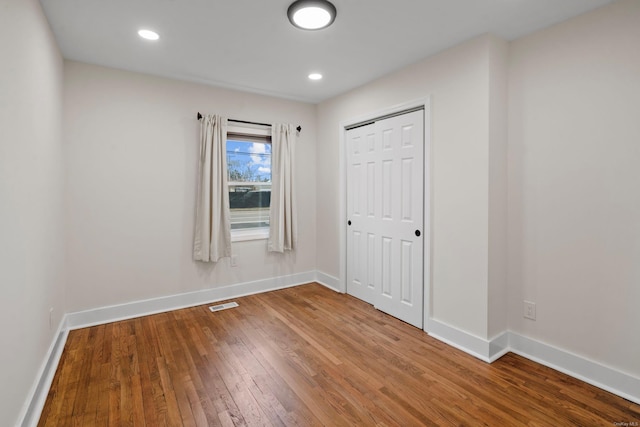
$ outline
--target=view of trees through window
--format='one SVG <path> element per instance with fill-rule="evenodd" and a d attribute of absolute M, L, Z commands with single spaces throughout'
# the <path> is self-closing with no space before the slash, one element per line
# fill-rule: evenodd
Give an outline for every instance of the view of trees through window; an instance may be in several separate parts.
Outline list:
<path fill-rule="evenodd" d="M 238 229 L 261 228 L 269 226 L 269 213 L 271 190 L 271 143 L 265 142 L 246 141 L 239 138 L 235 139 L 229 138 L 226 144 L 230 209 L 231 207 L 231 230 Z"/>

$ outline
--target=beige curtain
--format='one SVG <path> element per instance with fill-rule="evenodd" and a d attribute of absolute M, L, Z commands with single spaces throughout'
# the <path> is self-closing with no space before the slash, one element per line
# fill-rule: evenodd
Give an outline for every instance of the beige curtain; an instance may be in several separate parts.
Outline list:
<path fill-rule="evenodd" d="M 268 250 L 274 252 L 283 252 L 287 250 L 294 250 L 297 245 L 297 229 L 296 206 L 294 178 L 295 146 L 296 130 L 294 126 L 289 124 L 273 124 L 272 129 L 272 182 L 270 212 L 270 226 L 268 244 Z"/>
<path fill-rule="evenodd" d="M 230 214 L 227 175 L 226 149 L 227 119 L 216 115 L 207 115 L 201 119 L 200 142 L 199 175 L 197 197 L 195 232 L 194 241 L 194 261 L 215 262 L 222 258 L 231 256 Z"/>

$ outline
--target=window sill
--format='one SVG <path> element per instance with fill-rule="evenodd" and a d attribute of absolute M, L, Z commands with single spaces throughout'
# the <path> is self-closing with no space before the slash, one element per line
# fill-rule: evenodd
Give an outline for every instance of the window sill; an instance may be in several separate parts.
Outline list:
<path fill-rule="evenodd" d="M 269 235 L 269 228 L 261 228 L 257 229 L 249 229 L 231 230 L 231 242 L 237 242 L 255 240 L 264 240 L 268 239 Z"/>

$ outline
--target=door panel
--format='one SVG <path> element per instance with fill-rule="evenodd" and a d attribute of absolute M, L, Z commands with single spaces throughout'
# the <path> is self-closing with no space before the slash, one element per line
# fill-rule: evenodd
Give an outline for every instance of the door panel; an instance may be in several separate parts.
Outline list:
<path fill-rule="evenodd" d="M 375 285 L 373 281 L 375 276 L 371 274 L 369 260 L 375 257 L 375 245 L 370 242 L 376 235 L 366 231 L 367 216 L 375 216 L 375 203 L 368 200 L 371 193 L 375 188 L 375 181 L 369 184 L 368 177 L 372 172 L 375 178 L 375 164 L 369 165 L 366 161 L 366 153 L 375 150 L 375 146 L 371 149 L 371 144 L 375 144 L 375 135 L 371 132 L 366 133 L 364 128 L 356 131 L 349 131 L 347 135 L 348 159 L 347 180 L 349 187 L 347 191 L 347 207 L 349 214 L 349 224 L 347 230 L 347 258 L 349 266 L 347 270 L 348 293 L 369 303 L 374 304 L 373 298 Z M 367 150 L 363 153 L 363 147 Z M 369 169 L 373 166 L 374 170 Z"/>
<path fill-rule="evenodd" d="M 423 111 L 415 111 L 347 131 L 347 218 L 352 224 L 348 226 L 347 241 L 347 292 L 400 319 L 421 328 L 423 319 L 423 245 L 424 149 Z"/>

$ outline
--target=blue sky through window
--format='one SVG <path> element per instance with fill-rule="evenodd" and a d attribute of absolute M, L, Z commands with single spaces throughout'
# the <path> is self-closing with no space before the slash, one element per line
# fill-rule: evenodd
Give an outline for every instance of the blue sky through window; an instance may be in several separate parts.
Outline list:
<path fill-rule="evenodd" d="M 271 182 L 271 144 L 258 142 L 252 142 L 230 139 L 226 143 L 227 157 L 227 161 L 229 173 L 229 179 L 232 181 L 248 181 Z"/>

